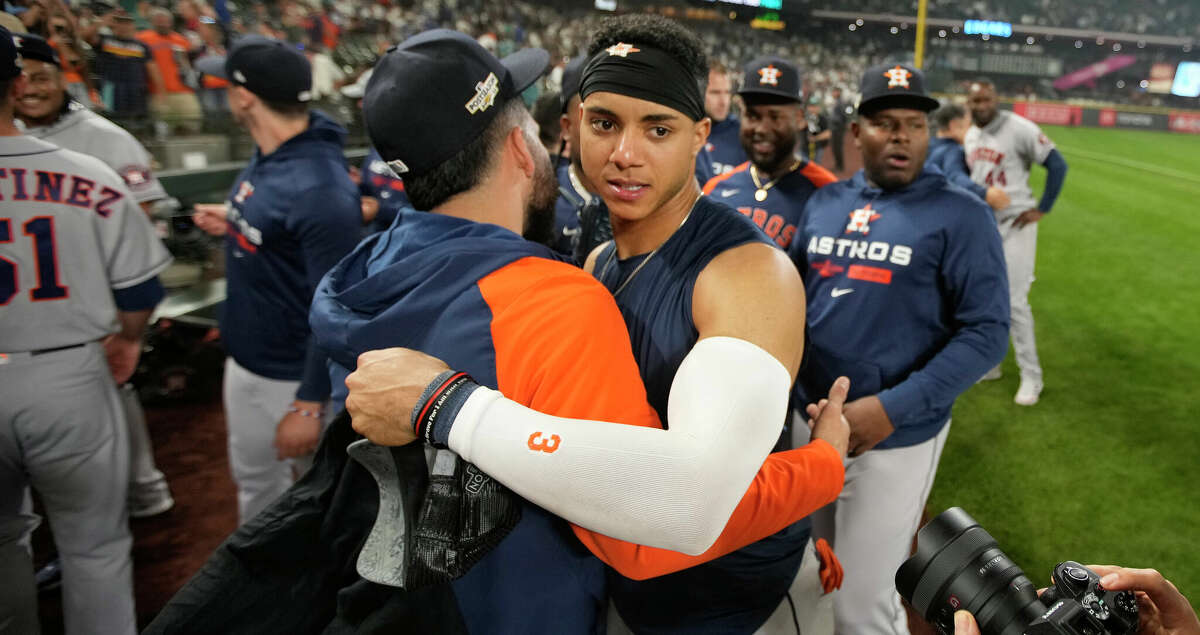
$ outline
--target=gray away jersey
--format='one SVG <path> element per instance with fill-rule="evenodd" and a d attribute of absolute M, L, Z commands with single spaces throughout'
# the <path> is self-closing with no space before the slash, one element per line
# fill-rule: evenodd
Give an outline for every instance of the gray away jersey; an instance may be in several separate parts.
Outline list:
<path fill-rule="evenodd" d="M 972 181 L 988 187 L 995 186 L 1004 190 L 1011 200 L 1010 207 L 996 211 L 997 220 L 1003 221 L 1037 205 L 1029 184 L 1030 168 L 1033 163 L 1041 164 L 1055 147 L 1053 142 L 1045 136 L 1036 124 L 1014 113 L 1001 110 L 989 124 L 982 128 L 973 125 L 965 136 L 964 149 Z"/>
<path fill-rule="evenodd" d="M 138 202 L 143 203 L 166 198 L 165 190 L 150 169 L 151 157 L 142 145 L 127 131 L 101 116 L 88 110 L 76 102 L 72 102 L 67 111 L 55 122 L 47 126 L 28 128 L 26 134 L 50 142 L 61 147 L 98 158 L 115 171 L 121 177 Z"/>
<path fill-rule="evenodd" d="M 0 352 L 21 352 L 72 345 L 99 339 L 117 330 L 113 290 L 131 287 L 154 277 L 171 263 L 171 257 L 119 176 L 98 159 L 61 148 L 28 136 L 0 137 Z"/>

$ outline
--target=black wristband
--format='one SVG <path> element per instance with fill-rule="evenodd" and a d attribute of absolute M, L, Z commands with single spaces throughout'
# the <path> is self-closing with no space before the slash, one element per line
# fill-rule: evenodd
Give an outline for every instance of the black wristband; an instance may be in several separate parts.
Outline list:
<path fill-rule="evenodd" d="M 446 371 L 439 375 L 426 388 L 413 410 L 412 423 L 415 434 L 426 442 L 436 447 L 446 448 L 455 417 L 470 395 L 479 385 L 465 372 Z"/>

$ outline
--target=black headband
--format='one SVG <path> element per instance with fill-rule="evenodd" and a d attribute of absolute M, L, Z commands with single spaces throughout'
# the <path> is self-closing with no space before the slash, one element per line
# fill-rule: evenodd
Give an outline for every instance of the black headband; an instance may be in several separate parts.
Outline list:
<path fill-rule="evenodd" d="M 582 99 L 595 92 L 611 92 L 658 103 L 681 112 L 694 121 L 698 121 L 705 117 L 704 103 L 697 80 L 683 64 L 662 50 L 648 46 L 620 43 L 598 52 L 588 63 L 582 75 L 579 93 Z"/>

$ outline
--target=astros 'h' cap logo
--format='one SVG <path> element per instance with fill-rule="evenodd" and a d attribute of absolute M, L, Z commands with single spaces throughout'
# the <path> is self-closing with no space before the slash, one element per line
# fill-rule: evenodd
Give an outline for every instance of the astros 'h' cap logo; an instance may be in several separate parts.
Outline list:
<path fill-rule="evenodd" d="M 618 44 L 611 46 L 606 49 L 609 55 L 612 56 L 626 57 L 633 52 L 639 52 L 640 50 L 632 45 L 624 43 L 618 43 Z"/>
<path fill-rule="evenodd" d="M 908 80 L 913 74 L 898 64 L 895 67 L 886 71 L 883 76 L 888 78 L 888 88 L 890 89 L 898 86 L 904 88 L 910 88 Z"/>
<path fill-rule="evenodd" d="M 768 85 L 777 86 L 781 70 L 776 68 L 772 64 L 758 70 L 760 77 L 759 83 L 763 85 Z"/>

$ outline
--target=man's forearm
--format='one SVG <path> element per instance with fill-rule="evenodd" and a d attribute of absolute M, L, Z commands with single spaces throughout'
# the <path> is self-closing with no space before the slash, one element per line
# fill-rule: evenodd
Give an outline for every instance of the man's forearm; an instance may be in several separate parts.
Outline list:
<path fill-rule="evenodd" d="M 117 315 L 119 326 L 118 336 L 130 340 L 140 339 L 144 332 L 149 319 L 154 309 L 146 309 L 135 311 L 118 311 Z"/>

